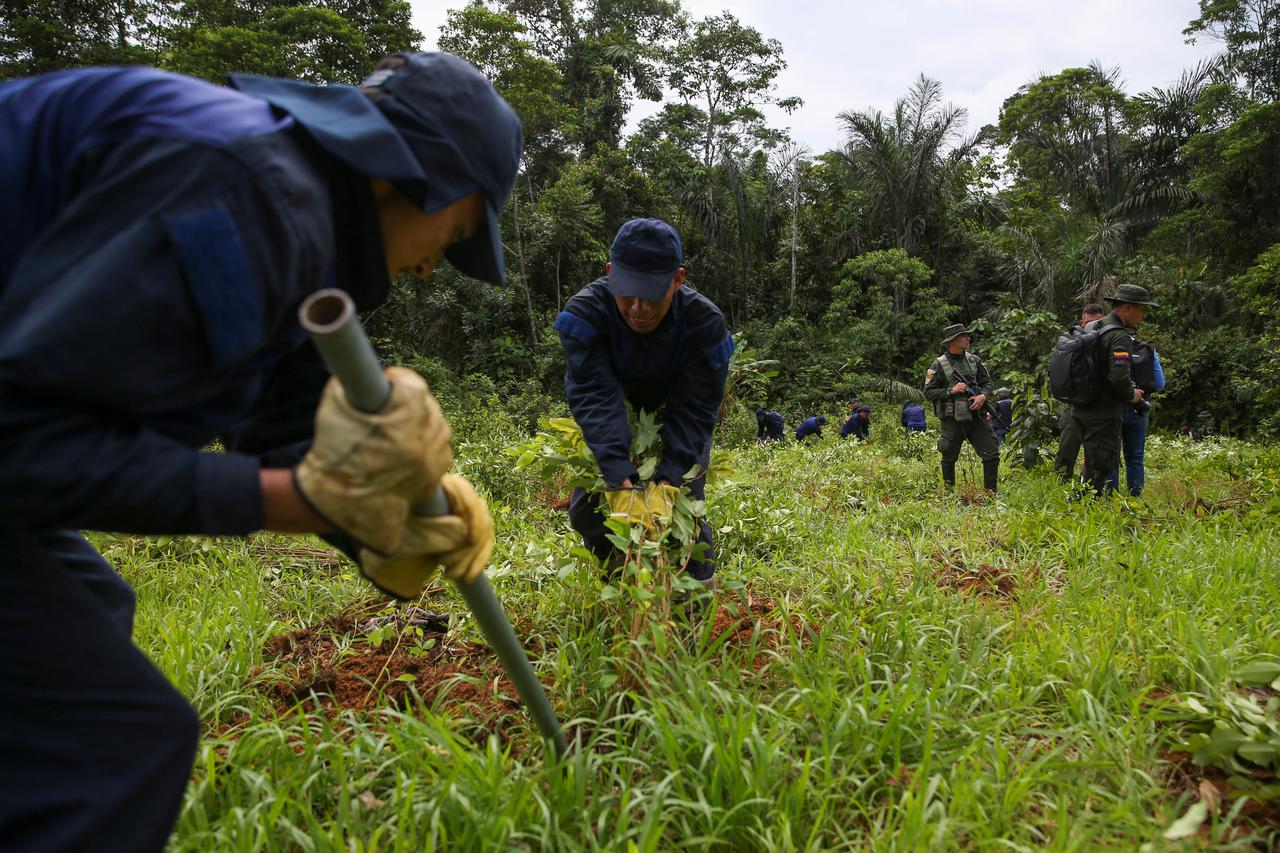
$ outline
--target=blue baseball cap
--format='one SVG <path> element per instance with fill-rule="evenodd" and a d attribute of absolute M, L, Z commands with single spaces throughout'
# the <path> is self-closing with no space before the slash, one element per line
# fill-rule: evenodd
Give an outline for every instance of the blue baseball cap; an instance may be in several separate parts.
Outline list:
<path fill-rule="evenodd" d="M 498 218 L 516 180 L 522 148 L 522 133 L 518 116 L 478 69 L 452 53 L 395 53 L 403 62 L 402 67 L 376 71 L 362 84 L 371 96 L 350 85 L 319 86 L 299 81 L 234 74 L 229 77 L 233 87 L 262 98 L 292 116 L 326 150 L 354 171 L 386 181 L 426 213 L 436 212 L 479 190 L 484 198 L 486 221 L 473 237 L 446 248 L 445 257 L 462 273 L 496 284 L 503 284 L 505 266 Z"/>
<path fill-rule="evenodd" d="M 661 301 L 682 264 L 682 247 L 678 233 L 670 224 L 658 219 L 634 219 L 622 224 L 610 249 L 610 270 L 607 277 L 608 288 L 616 297 L 636 297 L 648 301 Z"/>

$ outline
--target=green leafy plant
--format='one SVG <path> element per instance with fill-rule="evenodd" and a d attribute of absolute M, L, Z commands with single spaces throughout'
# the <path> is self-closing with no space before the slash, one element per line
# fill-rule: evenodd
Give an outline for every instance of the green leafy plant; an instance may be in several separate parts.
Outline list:
<path fill-rule="evenodd" d="M 1257 798 L 1274 798 L 1280 795 L 1280 782 L 1274 775 L 1280 764 L 1280 661 L 1260 659 L 1244 665 L 1210 694 L 1187 694 L 1176 699 L 1171 710 L 1173 718 L 1181 723 L 1176 750 L 1190 754 L 1194 763 L 1227 771 L 1231 785 Z"/>
<path fill-rule="evenodd" d="M 1020 454 L 1025 467 L 1030 468 L 1052 458 L 1057 442 L 1057 430 L 1060 424 L 1060 417 L 1056 410 L 1057 404 L 1049 394 L 1047 378 L 1042 378 L 1038 385 L 1031 385 L 1014 395 L 1010 430 L 1006 437 L 1004 448 L 1007 455 Z"/>
<path fill-rule="evenodd" d="M 728 412 L 732 411 L 739 401 L 762 400 L 766 397 L 772 380 L 778 376 L 778 359 L 762 358 L 759 353 L 748 345 L 744 337 L 740 334 L 734 336 L 735 350 L 729 363 L 724 396 L 719 411 L 719 420 L 724 421 Z"/>
<path fill-rule="evenodd" d="M 652 529 L 610 517 L 606 522 L 617 555 L 606 562 L 599 597 L 617 626 L 627 630 L 618 634 L 627 648 L 615 648 L 616 657 L 625 663 L 619 679 L 627 689 L 641 686 L 633 674 L 643 655 L 665 652 L 668 643 L 667 628 L 672 616 L 672 598 L 701 591 L 701 586 L 682 571 L 691 560 L 701 558 L 707 545 L 697 540 L 706 514 L 705 501 L 695 498 L 682 483 L 669 515 L 656 516 Z M 530 442 L 510 449 L 519 470 L 537 465 L 543 478 L 551 483 L 567 474 L 570 487 L 583 489 L 603 506 L 607 485 L 578 424 L 571 418 L 550 418 Z M 653 413 L 628 409 L 631 432 L 631 458 L 637 469 L 640 490 L 649 486 L 662 458 L 659 422 Z M 685 483 L 705 473 L 697 464 L 684 474 Z M 596 560 L 584 549 L 575 549 L 572 553 L 596 566 Z M 723 462 L 712 465 L 723 474 Z"/>

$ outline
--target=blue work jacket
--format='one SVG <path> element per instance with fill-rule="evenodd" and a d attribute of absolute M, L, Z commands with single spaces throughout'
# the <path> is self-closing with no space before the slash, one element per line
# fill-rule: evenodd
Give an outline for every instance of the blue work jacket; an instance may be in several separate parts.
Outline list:
<path fill-rule="evenodd" d="M 904 407 L 901 416 L 903 427 L 910 432 L 923 432 L 927 429 L 925 411 L 921 405 L 917 403 L 913 403 Z"/>
<path fill-rule="evenodd" d="M 850 416 L 841 427 L 840 438 L 856 437 L 860 440 L 865 439 L 869 436 L 869 431 L 871 411 L 870 406 L 860 405 Z"/>
<path fill-rule="evenodd" d="M 660 413 L 663 455 L 653 479 L 679 484 L 694 464 L 708 465 L 713 427 L 724 392 L 729 360 L 735 347 L 720 309 L 711 300 L 686 286 L 677 290 L 668 312 L 657 328 L 645 335 L 632 331 L 619 311 L 604 277 L 591 283 L 568 301 L 554 323 L 566 355 L 566 391 L 570 407 L 609 485 L 617 485 L 638 475 L 630 454 L 631 434 L 624 401 L 639 409 Z"/>
<path fill-rule="evenodd" d="M 784 421 L 780 413 L 771 411 L 765 414 L 762 422 L 758 424 L 758 433 L 757 438 L 760 440 L 779 441 L 784 438 Z"/>
<path fill-rule="evenodd" d="M 1013 401 L 1009 398 L 994 401 L 994 407 L 1000 415 L 1003 420 L 1003 424 L 997 422 L 993 424 L 994 428 L 999 431 L 1006 431 L 1012 426 L 1012 417 Z"/>
<path fill-rule="evenodd" d="M 809 436 L 813 435 L 821 437 L 821 432 L 822 424 L 818 424 L 817 415 L 804 420 L 801 424 L 796 427 L 795 432 L 796 439 L 801 440 Z"/>
<path fill-rule="evenodd" d="M 383 151 L 368 134 L 385 141 L 396 132 L 366 98 L 322 95 L 291 81 L 239 77 L 236 84 L 268 93 L 261 97 L 151 68 L 79 68 L 0 85 L 0 360 L 0 523 L 31 529 L 70 527 L 156 533 L 243 534 L 263 527 L 260 467 L 294 464 L 311 439 L 313 412 L 328 374 L 299 328 L 296 311 L 303 298 L 323 286 L 343 285 L 364 309 L 385 300 L 389 285 L 368 175 L 357 169 L 357 154 Z M 280 105 L 301 92 L 297 117 Z M 213 439 L 221 439 L 228 452 L 202 452 Z M 381 161 L 405 166 L 391 150 Z"/>

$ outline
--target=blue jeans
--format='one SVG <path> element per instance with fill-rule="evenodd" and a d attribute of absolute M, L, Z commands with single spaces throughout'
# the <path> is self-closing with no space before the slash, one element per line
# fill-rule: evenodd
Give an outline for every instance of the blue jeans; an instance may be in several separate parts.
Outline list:
<path fill-rule="evenodd" d="M 1144 465 L 1145 441 L 1148 430 L 1150 414 L 1149 410 L 1140 414 L 1131 406 L 1124 406 L 1121 428 L 1122 449 L 1128 490 L 1132 496 L 1137 497 L 1141 495 L 1145 485 L 1145 470 Z M 1113 489 L 1119 489 L 1119 470 L 1117 466 L 1109 475 L 1109 483 Z"/>

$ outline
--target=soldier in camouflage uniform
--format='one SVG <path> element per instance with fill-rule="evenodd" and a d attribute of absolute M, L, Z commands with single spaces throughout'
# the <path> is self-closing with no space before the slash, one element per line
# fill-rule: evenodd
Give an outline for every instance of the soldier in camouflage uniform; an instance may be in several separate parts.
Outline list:
<path fill-rule="evenodd" d="M 1060 478 L 1065 483 L 1073 478 L 1082 443 L 1081 436 L 1072 417 L 1072 407 L 1066 404 L 1060 416 L 1061 429 L 1058 448 L 1054 462 L 1054 467 Z M 1091 303 L 1084 306 L 1078 326 L 1082 329 L 1090 323 L 1103 318 L 1107 312 L 1100 303 Z"/>
<path fill-rule="evenodd" d="M 981 408 L 991 394 L 994 382 L 979 357 L 968 352 L 972 332 L 959 323 L 945 328 L 942 344 L 948 349 L 933 362 L 926 373 L 924 391 L 926 400 L 932 402 L 941 427 L 941 434 L 937 447 L 942 456 L 941 463 L 942 476 L 947 488 L 955 487 L 955 465 L 966 438 L 983 461 L 985 490 L 994 494 L 998 484 L 999 444 Z M 972 385 L 973 397 L 966 390 L 966 379 Z"/>
<path fill-rule="evenodd" d="M 1107 298 L 1112 304 L 1112 311 L 1098 323 L 1102 333 L 1095 345 L 1099 367 L 1097 399 L 1091 405 L 1074 407 L 1071 415 L 1072 425 L 1081 437 L 1085 459 L 1083 478 L 1100 495 L 1109 488 L 1108 479 L 1111 471 L 1119 466 L 1121 451 L 1120 429 L 1124 406 L 1137 404 L 1143 399 L 1143 391 L 1135 383 L 1132 367 L 1134 337 L 1150 306 L 1156 306 L 1145 287 L 1129 284 L 1120 284 L 1115 295 Z"/>

